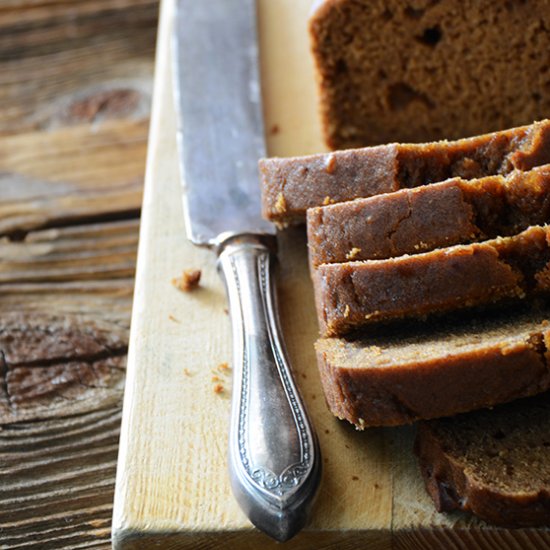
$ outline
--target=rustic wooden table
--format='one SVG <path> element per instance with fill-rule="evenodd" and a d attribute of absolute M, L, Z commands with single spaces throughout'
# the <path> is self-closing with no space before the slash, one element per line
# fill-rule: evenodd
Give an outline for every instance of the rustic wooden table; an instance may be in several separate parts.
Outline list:
<path fill-rule="evenodd" d="M 115 470 L 142 187 L 146 151 L 158 6 L 157 0 L 4 0 L 0 5 L 0 549 L 109 548 Z"/>

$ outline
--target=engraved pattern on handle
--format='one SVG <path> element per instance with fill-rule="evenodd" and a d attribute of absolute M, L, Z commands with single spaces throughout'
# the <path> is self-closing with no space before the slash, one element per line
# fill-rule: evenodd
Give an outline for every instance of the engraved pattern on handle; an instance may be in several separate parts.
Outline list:
<path fill-rule="evenodd" d="M 255 236 L 244 236 L 230 239 L 221 252 L 218 262 L 226 283 L 233 331 L 233 385 L 230 439 L 230 471 L 233 490 L 242 507 L 255 525 L 278 540 L 286 540 L 302 527 L 319 483 L 320 467 L 318 443 L 290 370 L 280 335 L 274 292 L 271 277 L 271 261 L 269 249 Z"/>

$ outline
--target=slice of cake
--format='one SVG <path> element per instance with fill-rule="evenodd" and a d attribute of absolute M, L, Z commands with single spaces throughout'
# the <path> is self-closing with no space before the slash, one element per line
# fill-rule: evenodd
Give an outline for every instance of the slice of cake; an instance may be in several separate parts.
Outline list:
<path fill-rule="evenodd" d="M 414 254 L 448 246 L 515 234 L 531 225 L 550 223 L 550 164 L 526 172 L 514 171 L 508 176 L 492 176 L 471 180 L 456 178 L 443 182 L 328 206 L 309 209 L 307 213 L 308 246 L 311 266 L 315 267 L 321 264 L 387 258 L 408 254 Z"/>
<path fill-rule="evenodd" d="M 477 409 L 539 393 L 550 388 L 550 372 L 548 352 L 550 341 L 550 309 L 524 303 L 504 310 L 479 312 L 475 315 L 453 314 L 431 322 L 412 321 L 388 327 L 374 327 L 368 332 L 348 338 L 322 338 L 317 341 L 316 348 L 320 373 L 326 400 L 332 413 L 362 429 L 369 426 L 387 426 L 405 424 L 421 419 L 429 419 Z"/>
<path fill-rule="evenodd" d="M 500 174 L 505 175 L 516 169 L 525 171 L 550 162 L 550 121 L 545 120 L 528 126 L 451 142 L 447 141 L 419 144 L 392 144 L 302 157 L 261 159 L 259 163 L 262 193 L 262 208 L 264 217 L 282 226 L 290 224 L 303 222 L 308 208 L 356 199 L 437 182 L 456 177 L 471 179 Z"/>
<path fill-rule="evenodd" d="M 418 317 L 492 303 L 506 299 L 522 298 L 550 290 L 550 226 L 533 226 L 515 236 L 498 238 L 484 242 L 453 246 L 415 255 L 379 260 L 319 265 L 314 271 L 313 278 L 319 325 L 323 336 L 338 336 L 374 322 Z"/>
<path fill-rule="evenodd" d="M 415 446 L 426 487 L 438 511 L 443 512 L 458 509 L 472 512 L 486 521 L 510 527 L 550 526 L 550 394 L 546 393 L 539 396 L 496 407 L 492 410 L 486 410 L 419 424 Z"/>

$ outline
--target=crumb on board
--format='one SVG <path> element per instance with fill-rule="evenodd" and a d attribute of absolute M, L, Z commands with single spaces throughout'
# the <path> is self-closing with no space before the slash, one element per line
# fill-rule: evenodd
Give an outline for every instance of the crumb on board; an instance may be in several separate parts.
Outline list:
<path fill-rule="evenodd" d="M 278 124 L 273 124 L 270 129 L 270 133 L 273 135 L 277 134 L 280 132 L 280 128 Z"/>
<path fill-rule="evenodd" d="M 355 247 L 353 247 L 346 255 L 346 259 L 348 260 L 352 260 L 356 258 L 361 252 L 361 248 Z"/>
<path fill-rule="evenodd" d="M 359 480 L 359 477 L 354 475 L 353 477 L 352 475 L 352 480 L 357 481 L 355 480 Z"/>
<path fill-rule="evenodd" d="M 280 214 L 284 214 L 287 210 L 286 200 L 282 192 L 280 192 L 277 196 L 277 198 L 274 207 L 275 212 Z"/>
<path fill-rule="evenodd" d="M 183 371 L 184 375 L 187 376 L 191 376 L 192 374 L 190 370 L 186 368 L 184 368 Z"/>
<path fill-rule="evenodd" d="M 216 375 L 214 375 L 213 377 L 212 375 L 211 381 L 214 382 L 218 382 L 222 380 Z"/>
<path fill-rule="evenodd" d="M 172 279 L 172 284 L 179 290 L 186 292 L 190 291 L 198 287 L 200 282 L 201 274 L 201 270 L 195 269 L 188 269 L 183 271 L 181 276 Z"/>
<path fill-rule="evenodd" d="M 326 156 L 325 161 L 325 169 L 328 174 L 332 174 L 335 171 L 336 167 L 336 159 L 335 155 L 331 153 Z"/>
<path fill-rule="evenodd" d="M 325 206 L 336 203 L 334 202 L 336 201 L 329 196 L 325 196 L 325 197 L 322 204 Z"/>
<path fill-rule="evenodd" d="M 227 362 L 223 362 L 218 366 L 218 370 L 222 372 L 227 372 L 231 370 Z"/>
<path fill-rule="evenodd" d="M 168 319 L 172 321 L 177 323 L 181 323 L 182 322 L 178 320 L 174 315 L 170 314 L 169 313 Z"/>
<path fill-rule="evenodd" d="M 224 386 L 223 385 L 218 383 L 214 386 L 213 390 L 215 394 L 220 394 L 224 392 L 225 390 Z"/>

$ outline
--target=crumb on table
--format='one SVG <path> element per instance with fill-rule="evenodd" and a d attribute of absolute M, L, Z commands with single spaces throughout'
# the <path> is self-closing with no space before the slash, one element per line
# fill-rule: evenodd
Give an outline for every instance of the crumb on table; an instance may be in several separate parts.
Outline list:
<path fill-rule="evenodd" d="M 185 292 L 191 291 L 199 286 L 201 275 L 201 270 L 193 269 L 188 269 L 183 271 L 181 277 L 173 278 L 171 283 L 178 289 Z"/>
<path fill-rule="evenodd" d="M 174 315 L 170 314 L 169 313 L 168 319 L 172 321 L 177 323 L 181 323 Z"/>
<path fill-rule="evenodd" d="M 223 385 L 221 384 L 216 384 L 213 389 L 214 393 L 219 394 L 223 393 L 225 390 Z"/>
<path fill-rule="evenodd" d="M 231 370 L 227 362 L 223 362 L 218 366 L 218 370 L 222 372 L 226 372 Z"/>

